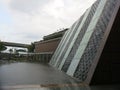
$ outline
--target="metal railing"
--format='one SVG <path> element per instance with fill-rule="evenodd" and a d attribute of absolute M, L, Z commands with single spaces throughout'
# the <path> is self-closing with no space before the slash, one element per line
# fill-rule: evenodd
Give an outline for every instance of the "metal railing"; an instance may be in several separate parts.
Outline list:
<path fill-rule="evenodd" d="M 28 61 L 32 61 L 35 62 L 36 61 L 44 63 L 48 63 L 50 60 L 53 54 L 53 52 L 44 52 L 42 53 L 28 53 L 27 55 L 27 59 Z"/>

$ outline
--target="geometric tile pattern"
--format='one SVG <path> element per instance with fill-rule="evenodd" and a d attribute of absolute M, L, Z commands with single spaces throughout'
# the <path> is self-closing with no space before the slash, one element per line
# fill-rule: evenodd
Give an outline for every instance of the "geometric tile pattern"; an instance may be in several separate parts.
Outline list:
<path fill-rule="evenodd" d="M 104 40 L 106 39 L 104 38 L 109 36 L 104 36 L 109 32 L 111 28 L 108 28 L 109 25 L 114 22 L 115 17 L 120 6 L 120 0 L 97 0 L 82 16 L 81 18 L 74 23 L 70 29 L 66 32 L 61 41 L 52 58 L 49 64 L 54 67 L 55 67 L 63 71 L 69 75 L 75 78 L 76 78 L 82 82 L 84 82 L 90 77 L 89 79 L 91 79 L 90 75 L 88 74 L 92 74 L 93 76 L 94 71 L 93 69 L 91 73 L 91 66 L 98 63 L 94 63 L 99 60 L 99 57 L 102 51 L 99 51 L 99 49 L 102 45 Z M 98 57 L 96 60 L 95 57 L 98 56 Z M 94 68 L 95 70 L 95 67 Z M 89 81 L 88 82 L 89 84 Z"/>

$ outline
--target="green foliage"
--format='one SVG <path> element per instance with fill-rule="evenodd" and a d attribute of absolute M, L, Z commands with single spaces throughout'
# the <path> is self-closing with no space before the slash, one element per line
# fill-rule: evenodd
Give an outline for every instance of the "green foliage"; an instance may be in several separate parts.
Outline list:
<path fill-rule="evenodd" d="M 17 52 L 26 52 L 26 50 L 22 49 L 18 49 Z"/>
<path fill-rule="evenodd" d="M 30 43 L 32 44 L 28 46 L 28 52 L 34 52 L 35 46 L 35 44 L 34 43 Z"/>
<path fill-rule="evenodd" d="M 19 54 L 17 50 L 15 48 L 14 50 L 14 54 Z"/>
<path fill-rule="evenodd" d="M 12 53 L 13 53 L 13 49 L 9 49 L 9 52 Z"/>
<path fill-rule="evenodd" d="M 1 41 L 0 44 L 0 52 L 6 50 L 7 49 Z"/>

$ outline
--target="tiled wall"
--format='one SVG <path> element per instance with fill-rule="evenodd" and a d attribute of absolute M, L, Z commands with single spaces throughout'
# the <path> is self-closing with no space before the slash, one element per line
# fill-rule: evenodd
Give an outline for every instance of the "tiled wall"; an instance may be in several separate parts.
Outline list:
<path fill-rule="evenodd" d="M 98 63 L 93 63 L 97 61 L 98 61 L 99 58 L 95 59 L 97 55 L 99 57 L 101 53 L 99 53 L 103 50 L 98 49 L 104 44 L 103 41 L 105 42 L 105 40 L 104 39 L 108 36 L 105 36 L 106 33 L 110 33 L 109 32 L 111 28 L 108 28 L 109 24 L 114 22 L 115 14 L 115 12 L 117 12 L 120 5 L 120 1 L 118 0 L 97 0 L 83 15 L 79 20 L 77 20 L 65 34 L 63 37 L 50 62 L 50 65 L 59 69 L 65 72 L 69 75 L 74 77 L 78 79 L 82 82 L 84 82 L 88 77 L 88 75 L 90 71 L 93 75 L 93 72 L 91 72 L 91 66 Z M 91 78 L 90 76 L 89 80 Z"/>

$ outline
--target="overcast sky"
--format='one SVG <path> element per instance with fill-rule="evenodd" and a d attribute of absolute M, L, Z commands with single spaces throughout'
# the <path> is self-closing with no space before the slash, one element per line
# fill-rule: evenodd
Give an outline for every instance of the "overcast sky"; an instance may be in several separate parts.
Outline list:
<path fill-rule="evenodd" d="M 0 40 L 5 41 L 23 43 L 30 43 L 32 42 L 41 40 L 43 36 L 50 34 L 57 31 L 60 28 L 68 28 L 84 13 L 86 9 L 90 7 L 96 0 L 0 0 Z"/>

